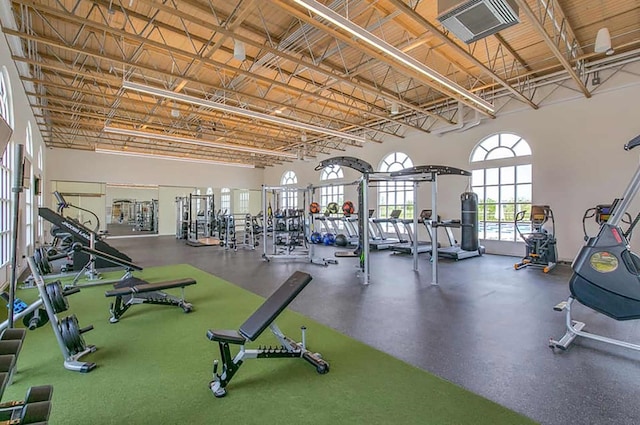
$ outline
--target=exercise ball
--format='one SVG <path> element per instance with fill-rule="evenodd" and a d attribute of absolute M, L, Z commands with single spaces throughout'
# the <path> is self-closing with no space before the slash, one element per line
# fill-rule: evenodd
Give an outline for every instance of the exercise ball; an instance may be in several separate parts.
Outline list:
<path fill-rule="evenodd" d="M 311 244 L 312 243 L 317 244 L 321 242 L 322 242 L 322 237 L 320 233 L 318 232 L 313 232 L 310 237 Z"/>
<path fill-rule="evenodd" d="M 333 245 L 335 242 L 335 237 L 332 233 L 328 233 L 324 235 L 323 241 L 324 245 L 328 245 L 326 246 Z"/>
<path fill-rule="evenodd" d="M 335 238 L 335 245 L 338 246 L 345 247 L 348 245 L 348 241 L 346 236 L 343 234 L 337 234 Z"/>

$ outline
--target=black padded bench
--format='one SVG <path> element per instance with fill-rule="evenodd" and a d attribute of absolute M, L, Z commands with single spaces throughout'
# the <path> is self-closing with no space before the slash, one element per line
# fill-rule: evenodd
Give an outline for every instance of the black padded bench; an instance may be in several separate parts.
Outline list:
<path fill-rule="evenodd" d="M 245 359 L 254 358 L 302 358 L 314 366 L 319 374 L 323 374 L 329 372 L 329 364 L 317 353 L 313 353 L 307 350 L 305 342 L 305 326 L 302 327 L 302 342 L 296 342 L 282 333 L 274 321 L 305 287 L 313 279 L 310 275 L 300 271 L 296 271 L 240 326 L 239 330 L 210 330 L 206 333 L 208 339 L 219 343 L 222 366 L 222 372 L 217 374 L 218 360 L 214 360 L 214 378 L 209 385 L 215 397 L 222 397 L 226 395 L 226 387 Z M 244 345 L 248 341 L 255 341 L 262 333 L 268 326 L 281 345 L 275 348 L 260 347 L 256 349 L 245 349 Z M 240 352 L 232 358 L 229 344 L 241 345 Z"/>
<path fill-rule="evenodd" d="M 114 323 L 118 322 L 121 316 L 132 306 L 138 304 L 151 304 L 170 305 L 180 307 L 187 313 L 193 311 L 193 306 L 184 300 L 184 287 L 196 284 L 196 280 L 189 278 L 155 283 L 151 283 L 136 277 L 129 277 L 113 285 L 115 289 L 104 292 L 106 297 L 116 297 L 115 302 L 111 303 L 110 310 L 111 315 L 110 322 Z M 164 289 L 179 288 L 183 291 L 180 298 L 163 292 Z"/>

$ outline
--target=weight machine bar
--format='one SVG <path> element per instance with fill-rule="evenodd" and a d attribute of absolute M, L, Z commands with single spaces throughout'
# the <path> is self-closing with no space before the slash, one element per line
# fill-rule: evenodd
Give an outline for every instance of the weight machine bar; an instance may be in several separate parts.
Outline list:
<path fill-rule="evenodd" d="M 431 261 L 432 259 L 432 285 L 438 285 L 438 230 L 437 225 L 433 227 Z M 438 222 L 437 199 L 437 173 L 432 173 L 432 220 L 435 220 L 436 224 Z"/>
<path fill-rule="evenodd" d="M 363 267 L 363 285 L 369 285 L 369 274 L 370 270 L 369 263 L 369 255 L 370 251 L 369 242 L 369 232 L 368 225 L 364 225 L 362 232 L 362 245 L 361 249 L 364 256 Z M 359 214 L 361 215 L 361 219 L 368 220 L 368 199 L 369 181 L 369 177 L 366 172 L 362 177 L 362 186 L 361 190 L 363 191 L 362 196 L 363 204 L 360 208 Z"/>
<path fill-rule="evenodd" d="M 49 299 L 45 289 L 44 288 L 44 280 L 37 268 L 33 257 L 27 257 L 27 262 L 37 286 L 42 302 L 49 317 L 49 320 L 64 358 L 66 360 L 70 357 L 70 353 L 66 345 L 63 340 L 60 332 L 58 320 Z"/>
<path fill-rule="evenodd" d="M 18 144 L 14 153 L 14 181 L 12 190 L 13 194 L 13 230 L 14 236 L 12 239 L 11 270 L 9 286 L 8 323 L 9 328 L 14 328 L 14 315 L 15 289 L 17 285 L 17 254 L 19 234 L 19 208 L 20 194 L 23 190 L 24 168 L 24 144 Z"/>
<path fill-rule="evenodd" d="M 639 165 L 632 179 L 626 189 L 621 200 L 615 208 L 611 216 L 607 222 L 613 226 L 619 226 L 624 214 L 633 200 L 637 193 L 640 187 L 640 165 Z"/>
<path fill-rule="evenodd" d="M 413 270 L 418 272 L 418 218 L 417 214 L 418 196 L 418 185 L 417 181 L 413 181 L 413 191 L 414 195 L 413 204 L 413 231 L 414 235 L 413 242 Z"/>

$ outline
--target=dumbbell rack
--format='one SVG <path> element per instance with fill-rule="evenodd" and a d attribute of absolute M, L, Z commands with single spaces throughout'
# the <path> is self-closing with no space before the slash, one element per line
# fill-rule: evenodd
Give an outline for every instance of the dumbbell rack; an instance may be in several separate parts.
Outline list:
<path fill-rule="evenodd" d="M 42 424 L 48 421 L 51 409 L 51 404 L 53 389 L 51 385 L 30 387 L 27 392 L 24 400 L 16 401 L 9 401 L 0 403 L 0 419 L 1 423 L 20 424 Z M 0 337 L 0 399 L 7 386 L 11 384 L 16 368 L 17 360 L 26 332 L 24 329 L 16 329 L 12 328 L 4 331 Z"/>
<path fill-rule="evenodd" d="M 80 361 L 80 358 L 88 354 L 96 351 L 97 347 L 94 345 L 87 345 L 83 339 L 82 334 L 93 329 L 93 325 L 85 328 L 79 328 L 78 322 L 76 316 L 72 315 L 59 320 L 56 314 L 68 310 L 68 304 L 66 300 L 66 296 L 80 291 L 78 287 L 67 290 L 63 290 L 58 283 L 45 285 L 43 277 L 39 272 L 33 257 L 27 257 L 28 264 L 37 286 L 40 296 L 40 305 L 43 305 L 45 309 L 64 359 L 64 367 L 69 370 L 84 373 L 89 372 L 95 368 L 96 364 L 92 362 L 86 362 Z"/>

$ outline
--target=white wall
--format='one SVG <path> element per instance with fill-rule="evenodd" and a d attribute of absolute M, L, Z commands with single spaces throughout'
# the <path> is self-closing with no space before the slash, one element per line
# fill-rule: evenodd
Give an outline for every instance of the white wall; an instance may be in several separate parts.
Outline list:
<path fill-rule="evenodd" d="M 11 53 L 5 37 L 0 37 L 0 69 L 5 66 L 10 80 L 10 89 L 12 97 L 13 119 L 13 128 L 12 141 L 17 144 L 25 144 L 28 124 L 31 123 L 33 147 L 33 155 L 30 160 L 34 174 L 42 177 L 43 196 L 48 186 L 45 181 L 46 175 L 44 171 L 38 168 L 37 155 L 40 147 L 45 161 L 47 153 L 34 116 L 25 93 L 15 64 L 11 59 Z M 23 214 L 20 218 L 23 224 L 19 233 L 18 256 L 18 273 L 26 267 L 26 262 L 22 261 L 22 256 L 28 254 L 25 242 L 26 238 L 24 224 L 25 218 Z M 10 274 L 9 265 L 0 266 L 0 286 L 9 280 Z M 32 220 L 33 228 L 37 230 L 37 209 L 38 199 L 35 198 L 33 204 L 33 215 Z M 24 214 L 25 208 L 24 195 L 23 191 L 20 204 L 20 211 Z"/>
<path fill-rule="evenodd" d="M 52 180 L 87 181 L 128 184 L 146 184 L 162 186 L 197 187 L 210 187 L 259 188 L 263 179 L 263 169 L 251 169 L 220 165 L 213 165 L 158 159 L 131 157 L 57 148 L 49 150 L 46 164 L 48 172 L 47 178 Z"/>
<path fill-rule="evenodd" d="M 504 131 L 518 134 L 528 141 L 533 151 L 533 203 L 551 205 L 556 218 L 559 256 L 562 260 L 572 260 L 583 242 L 581 222 L 584 210 L 597 204 L 610 202 L 616 196 L 621 196 L 638 163 L 638 151 L 625 152 L 622 147 L 628 141 L 640 133 L 637 100 L 640 96 L 640 83 L 636 76 L 635 83 L 620 89 L 596 94 L 590 99 L 581 98 L 547 105 L 537 110 L 527 110 L 506 114 L 492 120 L 485 120 L 478 126 L 461 133 L 450 133 L 440 136 L 416 132 L 408 133 L 404 139 L 396 138 L 382 144 L 370 143 L 364 148 L 353 148 L 334 156 L 357 156 L 376 166 L 389 152 L 400 151 L 408 154 L 416 165 L 430 164 L 447 165 L 470 169 L 469 156 L 476 143 L 489 135 Z M 439 211 L 443 217 L 459 217 L 460 202 L 459 195 L 468 186 L 465 178 L 450 176 L 439 179 Z M 265 184 L 279 184 L 283 172 L 290 169 L 296 172 L 300 186 L 319 182 L 320 173 L 312 170 L 324 157 L 311 162 L 298 161 L 265 170 Z M 524 247 L 520 244 L 486 242 L 489 252 L 524 255 Z M 430 204 L 430 191 L 427 184 L 419 189 L 420 208 L 428 208 Z M 357 173 L 345 169 L 345 182 L 357 178 Z M 355 190 L 346 188 L 345 199 L 355 199 Z M 371 205 L 375 205 L 375 191 L 371 191 Z"/>

